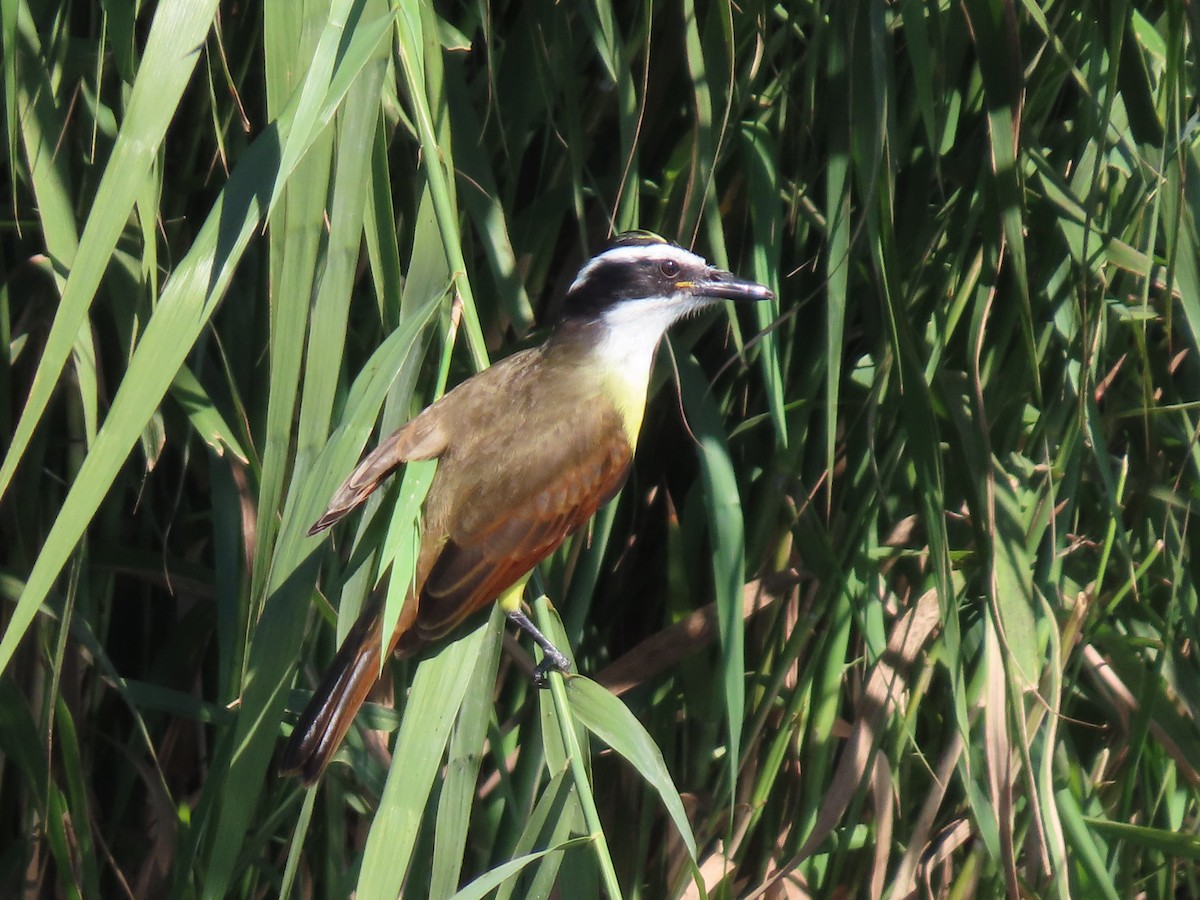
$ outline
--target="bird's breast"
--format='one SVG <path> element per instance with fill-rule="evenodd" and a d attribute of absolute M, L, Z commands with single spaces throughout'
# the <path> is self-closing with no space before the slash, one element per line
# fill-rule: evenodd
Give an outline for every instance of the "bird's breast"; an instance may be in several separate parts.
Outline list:
<path fill-rule="evenodd" d="M 630 448 L 636 448 L 637 441 L 644 415 L 648 384 L 648 371 L 645 378 L 630 377 L 629 372 L 617 370 L 601 373 L 600 386 L 604 400 L 611 404 L 620 417 Z"/>

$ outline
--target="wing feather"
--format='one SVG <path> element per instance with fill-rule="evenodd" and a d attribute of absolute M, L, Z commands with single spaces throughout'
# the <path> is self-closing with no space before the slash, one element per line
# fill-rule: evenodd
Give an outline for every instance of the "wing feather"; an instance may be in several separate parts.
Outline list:
<path fill-rule="evenodd" d="M 438 408 L 435 404 L 381 441 L 380 445 L 362 460 L 333 495 L 324 514 L 306 532 L 311 536 L 329 528 L 363 503 L 374 490 L 402 464 L 409 461 L 433 459 L 445 451 L 448 439 L 438 416 Z"/>
<path fill-rule="evenodd" d="M 441 637 L 516 582 L 584 523 L 620 489 L 630 466 L 631 448 L 620 429 L 611 429 L 608 439 L 592 443 L 587 451 L 549 477 L 541 480 L 538 489 L 524 500 L 499 509 L 489 521 L 476 523 L 469 531 L 449 536 L 429 571 L 420 594 L 415 632 L 421 643 Z"/>

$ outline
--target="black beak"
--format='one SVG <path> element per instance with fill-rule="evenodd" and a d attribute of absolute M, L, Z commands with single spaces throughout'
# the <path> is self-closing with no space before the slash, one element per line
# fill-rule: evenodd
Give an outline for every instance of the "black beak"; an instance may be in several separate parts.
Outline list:
<path fill-rule="evenodd" d="M 774 295 L 769 289 L 755 282 L 739 278 L 731 273 L 720 269 L 711 268 L 703 279 L 696 282 L 694 290 L 698 295 L 714 300 L 751 301 L 757 302 L 773 299 Z"/>

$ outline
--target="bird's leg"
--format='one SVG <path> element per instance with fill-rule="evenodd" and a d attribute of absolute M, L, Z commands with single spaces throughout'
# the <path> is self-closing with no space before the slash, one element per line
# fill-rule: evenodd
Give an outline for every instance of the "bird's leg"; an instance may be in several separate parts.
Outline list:
<path fill-rule="evenodd" d="M 533 623 L 520 608 L 507 612 L 508 618 L 519 628 L 529 634 L 534 641 L 542 648 L 544 655 L 542 660 L 535 669 L 533 681 L 539 687 L 547 687 L 547 672 L 556 669 L 564 674 L 570 672 L 570 663 L 568 659 Z"/>

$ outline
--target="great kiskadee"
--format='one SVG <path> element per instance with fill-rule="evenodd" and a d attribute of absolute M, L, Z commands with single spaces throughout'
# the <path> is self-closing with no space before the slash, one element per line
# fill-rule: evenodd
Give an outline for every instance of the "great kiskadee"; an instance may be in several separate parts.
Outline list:
<path fill-rule="evenodd" d="M 536 630 L 520 608 L 521 589 L 531 570 L 616 494 L 626 478 L 642 421 L 655 349 L 670 324 L 723 300 L 769 300 L 769 289 L 711 266 L 701 257 L 646 231 L 623 234 L 584 265 L 568 291 L 559 324 L 543 345 L 516 353 L 469 378 L 381 442 L 347 478 L 309 533 L 325 530 L 358 506 L 398 467 L 407 461 L 437 458 L 438 464 L 425 500 L 420 547 L 411 590 L 388 646 L 400 656 L 409 655 L 443 636 L 497 597 L 514 623 L 531 634 L 546 652 L 541 666 L 567 670 L 567 658 Z M 281 760 L 280 771 L 314 783 L 338 747 L 381 670 L 382 601 L 377 590 L 350 631 L 292 733 Z"/>

